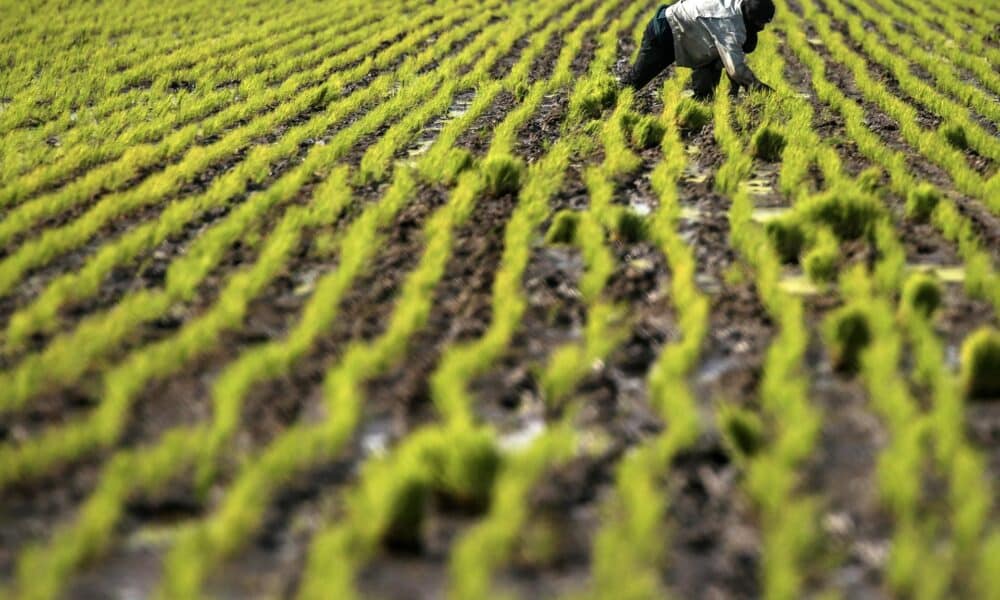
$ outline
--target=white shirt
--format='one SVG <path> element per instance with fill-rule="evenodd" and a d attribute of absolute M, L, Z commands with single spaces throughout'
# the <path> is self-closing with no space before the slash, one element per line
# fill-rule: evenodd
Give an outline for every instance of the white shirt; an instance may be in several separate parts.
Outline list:
<path fill-rule="evenodd" d="M 742 0 L 681 0 L 666 8 L 665 15 L 673 33 L 676 65 L 691 68 L 704 67 L 720 59 L 731 79 L 745 86 L 750 85 L 757 79 L 746 64 L 743 45 L 748 37 L 741 10 Z"/>

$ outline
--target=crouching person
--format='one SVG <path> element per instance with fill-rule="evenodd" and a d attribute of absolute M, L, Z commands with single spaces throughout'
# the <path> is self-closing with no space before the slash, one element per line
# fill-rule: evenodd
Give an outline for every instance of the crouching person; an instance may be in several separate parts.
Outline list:
<path fill-rule="evenodd" d="M 731 81 L 734 95 L 741 87 L 750 90 L 772 90 L 759 80 L 746 63 L 745 56 L 757 47 L 758 35 L 773 18 L 775 11 L 773 0 L 681 0 L 671 5 L 660 7 L 646 28 L 637 60 L 622 83 L 640 90 L 671 64 L 694 69 L 692 87 L 696 98 L 705 99 L 712 96 L 724 70 Z"/>

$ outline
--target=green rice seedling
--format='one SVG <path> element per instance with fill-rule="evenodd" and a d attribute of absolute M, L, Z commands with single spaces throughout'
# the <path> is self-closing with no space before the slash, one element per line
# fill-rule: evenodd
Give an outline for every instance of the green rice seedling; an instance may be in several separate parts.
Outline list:
<path fill-rule="evenodd" d="M 824 331 L 830 350 L 832 363 L 837 369 L 850 373 L 855 373 L 860 369 L 861 354 L 872 340 L 872 331 L 869 322 L 869 317 L 864 308 L 858 305 L 848 305 L 831 314 L 826 321 Z"/>
<path fill-rule="evenodd" d="M 387 524 L 383 536 L 384 541 L 389 547 L 410 550 L 422 547 L 424 521 L 430 497 L 430 486 L 427 475 L 420 466 L 414 466 L 411 472 L 395 473 L 399 479 L 395 482 L 393 493 L 389 495 L 390 505 Z"/>
<path fill-rule="evenodd" d="M 799 219 L 793 215 L 787 215 L 768 221 L 765 225 L 766 234 L 777 254 L 784 263 L 796 263 L 807 241 L 807 234 Z"/>
<path fill-rule="evenodd" d="M 719 428 L 726 445 L 734 455 L 743 459 L 748 459 L 756 455 L 765 443 L 765 428 L 760 416 L 753 412 L 727 404 L 720 404 L 718 414 Z"/>
<path fill-rule="evenodd" d="M 497 196 L 517 192 L 520 188 L 525 168 L 524 163 L 521 159 L 508 155 L 487 156 L 481 167 L 485 183 L 486 190 L 492 195 Z"/>
<path fill-rule="evenodd" d="M 571 113 L 577 121 L 583 121 L 599 118 L 604 110 L 613 107 L 618 94 L 618 85 L 615 79 L 610 75 L 601 75 L 587 80 L 579 92 L 574 94 L 574 103 L 571 107 Z"/>
<path fill-rule="evenodd" d="M 840 191 L 834 190 L 830 192 L 818 195 L 803 201 L 796 207 L 796 211 L 807 220 L 828 226 L 839 239 L 855 239 L 874 233 L 875 221 L 886 213 L 881 203 L 873 196 L 848 190 Z"/>
<path fill-rule="evenodd" d="M 965 130 L 961 125 L 954 123 L 946 123 L 941 126 L 940 131 L 946 140 L 956 149 L 964 151 L 970 149 L 970 143 Z"/>
<path fill-rule="evenodd" d="M 615 237 L 619 240 L 631 244 L 637 243 L 647 239 L 648 233 L 648 227 L 646 218 L 629 209 L 623 209 L 618 212 L 615 225 Z"/>
<path fill-rule="evenodd" d="M 865 169 L 857 176 L 857 185 L 864 191 L 870 194 L 877 194 L 883 186 L 883 181 L 885 177 L 885 171 L 881 167 L 876 165 Z"/>
<path fill-rule="evenodd" d="M 568 209 L 559 211 L 554 217 L 545 237 L 546 243 L 551 244 L 574 244 L 580 216 L 578 211 Z"/>
<path fill-rule="evenodd" d="M 909 217 L 922 222 L 928 221 L 940 202 L 941 198 L 940 194 L 935 187 L 927 183 L 923 183 L 913 189 L 908 193 L 906 201 L 906 212 Z"/>
<path fill-rule="evenodd" d="M 682 98 L 677 113 L 677 124 L 681 131 L 685 132 L 694 133 L 699 131 L 705 126 L 712 122 L 712 113 L 710 108 L 703 103 L 690 98 Z"/>
<path fill-rule="evenodd" d="M 759 159 L 768 162 L 777 162 L 781 160 L 781 157 L 787 143 L 784 134 L 769 126 L 765 126 L 758 129 L 751 139 L 751 144 L 754 156 Z"/>
<path fill-rule="evenodd" d="M 962 380 L 967 396 L 971 398 L 1000 398 L 1000 333 L 995 329 L 987 327 L 978 330 L 966 339 L 962 347 Z"/>
<path fill-rule="evenodd" d="M 661 142 L 664 136 L 665 128 L 659 120 L 654 117 L 648 115 L 639 119 L 634 125 L 631 130 L 631 139 L 632 143 L 637 149 L 644 150 L 658 146 Z"/>
<path fill-rule="evenodd" d="M 478 512 L 488 508 L 491 493 L 495 479 L 502 466 L 502 458 L 493 432 L 487 429 L 442 430 L 441 443 L 433 447 L 427 458 L 434 490 L 451 504 L 473 511 Z"/>
<path fill-rule="evenodd" d="M 918 272 L 908 278 L 903 286 L 900 308 L 901 314 L 915 314 L 926 319 L 931 317 L 940 306 L 942 301 L 942 292 L 939 282 L 932 276 Z"/>
<path fill-rule="evenodd" d="M 840 256 L 840 248 L 837 238 L 826 227 L 819 229 L 812 247 L 803 258 L 802 263 L 804 270 L 811 280 L 817 283 L 829 283 L 835 279 L 838 271 L 838 264 Z"/>

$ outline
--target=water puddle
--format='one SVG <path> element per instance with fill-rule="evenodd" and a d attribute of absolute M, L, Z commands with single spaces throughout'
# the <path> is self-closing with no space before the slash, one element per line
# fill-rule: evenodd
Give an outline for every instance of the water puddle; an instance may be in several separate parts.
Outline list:
<path fill-rule="evenodd" d="M 389 418 L 384 417 L 382 418 L 377 418 L 365 424 L 361 433 L 360 440 L 360 444 L 362 452 L 365 457 L 376 455 L 384 455 L 387 451 L 389 447 L 391 439 L 391 422 Z"/>
<path fill-rule="evenodd" d="M 790 275 L 782 278 L 778 286 L 785 292 L 797 296 L 812 296 L 820 293 L 821 289 L 804 274 Z"/>
<path fill-rule="evenodd" d="M 502 448 L 507 451 L 523 449 L 542 434 L 546 430 L 546 425 L 543 418 L 539 415 L 535 415 L 527 418 L 518 429 L 502 434 L 499 439 L 499 443 Z"/>
<path fill-rule="evenodd" d="M 763 224 L 777 219 L 790 211 L 790 209 L 786 207 L 762 207 L 753 209 L 751 217 L 753 221 Z"/>
<path fill-rule="evenodd" d="M 906 268 L 908 272 L 931 274 L 943 283 L 963 283 L 966 279 L 964 266 L 950 266 L 930 264 L 908 264 Z"/>
<path fill-rule="evenodd" d="M 753 179 L 740 183 L 741 188 L 755 196 L 767 196 L 774 192 L 771 182 L 765 179 Z"/>
<path fill-rule="evenodd" d="M 634 198 L 630 201 L 629 206 L 633 212 L 640 216 L 647 216 L 652 213 L 653 208 L 651 204 L 644 199 L 638 198 Z"/>
<path fill-rule="evenodd" d="M 707 169 L 704 169 L 695 164 L 689 163 L 685 168 L 681 177 L 681 181 L 697 184 L 705 183 L 708 180 L 710 173 Z"/>
<path fill-rule="evenodd" d="M 686 206 L 680 208 L 679 215 L 680 219 L 692 221 L 700 221 L 704 216 L 704 211 L 698 208 Z"/>

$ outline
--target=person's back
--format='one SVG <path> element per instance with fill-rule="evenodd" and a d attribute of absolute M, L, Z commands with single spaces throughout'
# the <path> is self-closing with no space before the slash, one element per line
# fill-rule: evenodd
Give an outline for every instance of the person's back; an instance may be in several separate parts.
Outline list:
<path fill-rule="evenodd" d="M 665 8 L 664 15 L 670 24 L 674 36 L 675 60 L 677 66 L 697 68 L 710 64 L 721 57 L 715 41 L 725 36 L 732 36 L 741 47 L 747 36 L 740 7 L 740 0 L 682 0 Z"/>
<path fill-rule="evenodd" d="M 771 89 L 758 80 L 745 62 L 745 54 L 754 51 L 757 41 L 757 34 L 774 16 L 773 0 L 681 0 L 671 5 L 659 8 L 646 30 L 638 58 L 628 78 L 628 83 L 637 89 L 644 87 L 648 82 L 671 63 L 694 69 L 692 83 L 697 97 L 704 98 L 710 95 L 717 85 L 724 68 L 734 84 L 734 91 L 741 87 L 749 89 Z"/>

